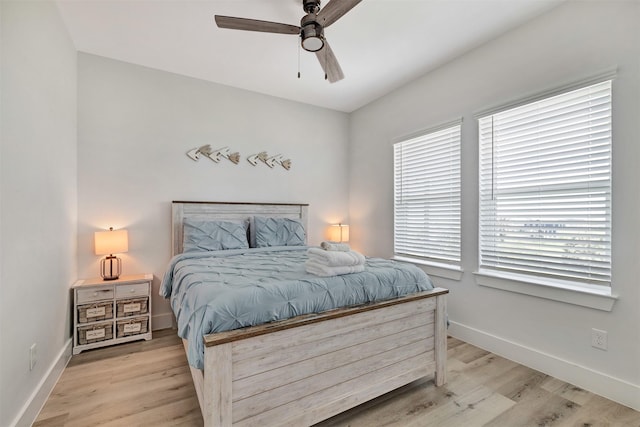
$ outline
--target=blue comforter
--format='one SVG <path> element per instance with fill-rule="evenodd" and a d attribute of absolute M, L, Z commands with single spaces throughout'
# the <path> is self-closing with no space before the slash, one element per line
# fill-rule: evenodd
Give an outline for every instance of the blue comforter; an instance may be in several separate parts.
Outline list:
<path fill-rule="evenodd" d="M 178 336 L 189 340 L 188 358 L 190 365 L 202 370 L 204 352 L 202 335 L 235 329 L 290 318 L 298 315 L 325 311 L 336 308 L 384 300 L 434 288 L 431 281 L 423 271 L 414 265 L 376 258 L 366 258 L 365 272 L 331 277 L 319 277 L 305 272 L 304 263 L 307 259 L 306 247 L 273 247 L 265 248 L 183 253 L 172 259 L 162 281 L 160 295 L 169 298 L 178 323 Z"/>

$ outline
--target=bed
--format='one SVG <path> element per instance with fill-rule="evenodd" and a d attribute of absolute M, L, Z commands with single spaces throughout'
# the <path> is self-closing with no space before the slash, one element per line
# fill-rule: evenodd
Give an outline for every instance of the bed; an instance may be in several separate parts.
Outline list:
<path fill-rule="evenodd" d="M 255 325 L 245 326 L 245 309 L 230 308 L 225 303 L 222 310 L 229 313 L 229 325 L 216 326 L 211 318 L 195 315 L 186 308 L 203 297 L 192 293 L 209 278 L 200 271 L 211 264 L 222 265 L 222 270 L 232 268 L 234 263 L 250 267 L 237 273 L 241 281 L 252 282 L 253 261 L 273 257 L 284 280 L 305 253 L 305 246 L 252 249 L 235 249 L 204 254 L 184 254 L 186 225 L 200 221 L 228 221 L 247 224 L 250 218 L 279 218 L 303 224 L 306 230 L 308 205 L 293 204 L 190 202 L 172 202 L 172 244 L 174 257 L 170 265 L 181 269 L 193 260 L 196 270 L 184 270 L 183 276 L 192 280 L 183 290 L 169 288 L 164 297 L 171 296 L 171 301 L 188 358 L 205 426 L 307 426 L 321 421 L 425 376 L 433 376 L 437 387 L 446 382 L 446 289 L 434 287 L 426 290 L 421 284 L 405 284 L 398 278 L 389 287 L 404 295 L 388 294 L 371 285 L 375 272 L 402 268 L 390 261 L 367 258 L 366 272 L 351 275 L 365 294 L 378 293 L 377 301 L 323 310 L 324 305 L 296 304 L 299 298 L 289 293 L 300 285 L 334 289 L 333 277 L 327 282 L 306 276 L 296 282 L 274 283 L 268 279 L 245 297 L 249 300 L 264 301 L 282 293 L 286 304 L 275 302 L 283 307 L 292 307 L 289 312 L 273 314 L 270 308 L 256 309 Z M 232 329 L 209 333 L 196 330 L 193 321 L 197 318 L 212 331 L 228 328 Z M 168 268 L 162 287 L 173 280 L 173 268 Z M 268 316 L 265 324 L 259 319 L 261 310 Z M 255 237 L 248 232 L 246 237 L 250 242 Z M 402 274 L 408 274 L 409 268 L 403 267 Z M 337 291 L 331 293 L 332 304 Z M 226 284 L 226 279 L 215 279 Z M 281 262 L 281 256 L 290 257 Z"/>

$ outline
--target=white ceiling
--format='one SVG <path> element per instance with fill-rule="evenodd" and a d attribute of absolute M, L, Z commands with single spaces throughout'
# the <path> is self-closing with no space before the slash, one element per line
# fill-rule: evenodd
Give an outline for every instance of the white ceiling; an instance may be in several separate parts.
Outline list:
<path fill-rule="evenodd" d="M 565 0 L 364 0 L 341 19 L 325 30 L 325 35 L 345 72 L 345 80 L 332 84 L 327 82 L 314 54 L 298 49 L 298 36 L 241 31 L 216 28 L 213 14 L 243 17 L 298 25 L 304 13 L 299 0 L 57 0 L 59 9 L 77 49 L 85 52 L 235 87 L 341 111 L 350 112 L 456 57 L 558 5 Z M 298 80 L 298 58 L 302 76 Z"/>

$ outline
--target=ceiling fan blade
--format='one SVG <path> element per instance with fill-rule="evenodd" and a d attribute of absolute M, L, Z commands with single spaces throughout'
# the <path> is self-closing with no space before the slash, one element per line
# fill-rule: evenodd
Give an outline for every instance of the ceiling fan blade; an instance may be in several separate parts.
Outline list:
<path fill-rule="evenodd" d="M 318 22 L 325 28 L 332 24 L 348 12 L 363 0 L 330 0 L 320 11 L 317 15 Z"/>
<path fill-rule="evenodd" d="M 233 17 L 215 15 L 215 22 L 219 28 L 262 32 L 286 34 L 293 34 L 298 35 L 300 32 L 300 27 L 292 25 L 267 21 Z"/>
<path fill-rule="evenodd" d="M 330 83 L 334 83 L 344 78 L 343 72 L 330 46 L 326 40 L 325 41 L 324 47 L 320 50 L 315 53 Z"/>

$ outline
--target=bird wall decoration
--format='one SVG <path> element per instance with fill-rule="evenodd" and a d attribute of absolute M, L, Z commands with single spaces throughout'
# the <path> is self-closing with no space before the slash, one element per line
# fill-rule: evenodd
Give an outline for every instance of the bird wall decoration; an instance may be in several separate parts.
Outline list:
<path fill-rule="evenodd" d="M 202 155 L 217 163 L 219 162 L 221 158 L 225 158 L 235 164 L 239 164 L 240 156 L 239 152 L 231 153 L 229 147 L 224 147 L 216 150 L 212 150 L 210 145 L 207 144 L 197 148 L 192 149 L 187 152 L 187 156 L 193 160 L 198 161 Z"/>
<path fill-rule="evenodd" d="M 252 155 L 248 157 L 247 156 L 247 161 L 254 166 L 256 166 L 257 165 L 259 160 L 264 162 L 266 163 L 268 156 L 267 152 L 264 151 L 257 154 Z"/>
<path fill-rule="evenodd" d="M 258 165 L 258 161 L 261 161 L 267 165 L 268 167 L 273 168 L 278 164 L 282 166 L 285 170 L 290 170 L 292 162 L 290 159 L 283 159 L 283 155 L 279 154 L 269 157 L 266 151 L 264 151 L 247 157 L 247 161 L 254 166 Z"/>
<path fill-rule="evenodd" d="M 240 153 L 238 152 L 231 153 L 229 148 L 225 147 L 215 150 L 213 150 L 209 144 L 190 149 L 186 154 L 188 157 L 195 161 L 197 161 L 203 156 L 208 158 L 214 162 L 219 163 L 221 158 L 225 158 L 235 164 L 238 164 L 240 159 Z M 247 157 L 247 161 L 252 165 L 255 166 L 260 162 L 266 164 L 269 168 L 273 168 L 277 165 L 281 166 L 286 170 L 290 170 L 292 163 L 291 159 L 284 159 L 282 154 L 278 154 L 270 157 L 265 150 Z"/>

